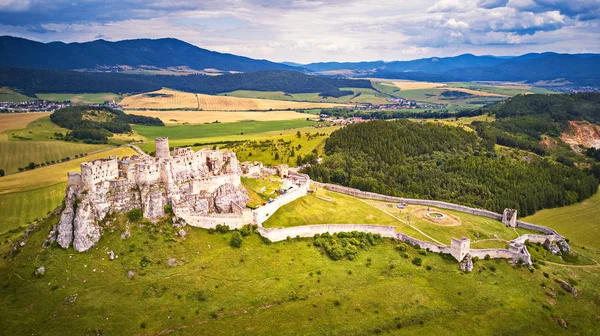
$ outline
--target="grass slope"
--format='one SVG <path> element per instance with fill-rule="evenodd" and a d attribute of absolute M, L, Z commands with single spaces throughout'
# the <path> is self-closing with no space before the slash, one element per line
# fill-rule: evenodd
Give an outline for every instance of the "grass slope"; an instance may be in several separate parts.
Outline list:
<path fill-rule="evenodd" d="M 224 123 L 244 121 L 265 121 L 288 120 L 296 120 L 310 118 L 319 118 L 314 115 L 292 111 L 274 111 L 254 112 L 246 111 L 242 112 L 220 111 L 142 111 L 132 110 L 126 112 L 129 114 L 140 115 L 159 118 L 166 124 L 198 124 L 211 123 L 216 121 Z"/>
<path fill-rule="evenodd" d="M 19 167 L 24 167 L 31 162 L 39 164 L 54 161 L 59 161 L 64 158 L 68 157 L 72 158 L 76 155 L 95 152 L 96 151 L 109 148 L 107 145 L 97 145 L 58 141 L 0 141 L 0 152 L 4 154 L 0 156 L 0 168 L 4 169 L 6 173 L 16 172 Z"/>
<path fill-rule="evenodd" d="M 475 262 L 475 272 L 465 275 L 460 272 L 455 261 L 444 259 L 436 254 L 421 255 L 413 248 L 399 252 L 394 249 L 395 243 L 388 241 L 360 252 L 355 260 L 331 261 L 312 244 L 312 238 L 265 245 L 256 235 L 244 238 L 241 249 L 229 247 L 230 234 L 210 234 L 204 230 L 186 226 L 186 239 L 175 236 L 171 224 L 130 225 L 131 239 L 120 239 L 125 225 L 122 219 L 111 221 L 97 247 L 83 254 L 55 247 L 39 249 L 50 227 L 57 222 L 55 218 L 38 226 L 26 240 L 26 245 L 11 253 L 13 243 L 22 240 L 3 236 L 0 245 L 0 297 L 4 298 L 0 310 L 0 334 L 82 335 L 86 334 L 123 335 L 155 335 L 159 334 L 202 335 L 300 334 L 305 335 L 341 334 L 366 335 L 385 333 L 404 335 L 504 335 L 520 333 L 524 330 L 537 335 L 573 334 L 590 335 L 597 333 L 598 300 L 600 276 L 596 268 L 572 268 L 548 265 L 532 272 L 501 260 Z M 565 292 L 554 279 L 576 279 L 579 295 L 575 297 Z M 32 272 L 41 265 L 47 269 L 44 278 L 36 278 Z M 567 331 L 555 323 L 557 318 L 564 319 L 568 325 Z M 107 252 L 113 250 L 120 258 L 108 261 Z M 410 261 L 417 256 L 422 259 L 423 266 L 415 266 Z M 168 266 L 167 260 L 175 258 L 178 266 Z M 129 269 L 135 273 L 133 280 L 126 277 Z M 549 274 L 549 279 L 542 275 L 542 271 Z"/>
<path fill-rule="evenodd" d="M 4 87 L 0 87 L 0 102 L 13 102 L 17 103 L 22 102 L 31 101 L 35 100 L 35 98 L 27 96 L 10 89 L 11 88 Z"/>
<path fill-rule="evenodd" d="M 121 97 L 117 94 L 111 93 L 97 93 L 75 94 L 47 93 L 49 94 L 36 94 L 37 97 L 42 100 L 59 101 L 59 102 L 66 101 L 70 101 L 74 104 L 101 104 L 107 101 L 119 101 Z"/>
<path fill-rule="evenodd" d="M 312 121 L 300 120 L 284 120 L 282 121 L 252 121 L 228 123 L 221 123 L 198 125 L 184 125 L 160 127 L 154 126 L 134 125 L 132 128 L 140 134 L 152 140 L 158 137 L 167 137 L 174 140 L 181 139 L 189 139 L 211 137 L 226 136 L 240 134 L 259 133 L 271 131 L 290 129 L 305 127 L 318 124 Z"/>
<path fill-rule="evenodd" d="M 47 117 L 51 114 L 50 113 L 44 112 L 38 112 L 34 113 L 0 113 L 0 132 L 3 132 L 9 130 L 21 129 L 27 127 L 28 124 L 40 118 Z"/>
<path fill-rule="evenodd" d="M 111 149 L 81 158 L 24 172 L 5 176 L 0 178 L 0 194 L 11 193 L 31 190 L 67 181 L 67 172 L 79 171 L 79 167 L 82 162 L 90 161 L 95 159 L 108 157 L 112 155 L 119 156 L 131 155 L 137 153 L 129 147 L 121 147 L 119 148 Z"/>
<path fill-rule="evenodd" d="M 66 188 L 66 182 L 53 185 L 37 189 L 14 193 L 0 194 L 0 233 L 8 231 L 29 223 L 34 220 L 43 218 L 47 216 L 49 211 L 54 210 L 61 202 L 64 197 Z"/>
<path fill-rule="evenodd" d="M 562 235 L 568 238 L 573 242 L 577 244 L 600 249 L 600 191 L 592 197 L 580 203 L 564 207 L 552 209 L 546 209 L 539 211 L 533 215 L 521 219 L 525 221 L 531 222 L 550 227 L 558 231 Z"/>

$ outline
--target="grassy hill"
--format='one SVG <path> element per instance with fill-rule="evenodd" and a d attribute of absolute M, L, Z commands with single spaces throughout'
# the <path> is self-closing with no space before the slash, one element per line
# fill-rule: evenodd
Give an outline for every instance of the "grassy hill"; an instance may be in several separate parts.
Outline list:
<path fill-rule="evenodd" d="M 129 225 L 132 237 L 124 240 L 120 236 L 127 226 L 125 218 L 112 219 L 96 249 L 81 254 L 55 247 L 39 249 L 49 229 L 58 219 L 53 218 L 38 225 L 17 253 L 12 253 L 12 242 L 23 240 L 4 235 L 0 246 L 0 295 L 7 304 L 0 306 L 0 334 L 129 334 L 150 335 L 176 333 L 180 335 L 212 334 L 217 335 L 278 334 L 320 335 L 325 334 L 355 334 L 366 335 L 383 333 L 463 335 L 467 329 L 470 335 L 510 334 L 530 330 L 543 334 L 570 334 L 593 335 L 597 329 L 596 315 L 600 310 L 598 282 L 600 277 L 595 268 L 567 267 L 548 264 L 540 269 L 511 266 L 504 260 L 476 261 L 474 273 L 461 274 L 455 261 L 412 248 L 398 252 L 395 242 L 387 241 L 359 252 L 356 259 L 332 261 L 307 239 L 268 244 L 255 235 L 245 237 L 241 248 L 229 247 L 230 234 L 211 234 L 204 230 L 186 226 L 186 239 L 175 235 L 169 223 Z M 579 295 L 575 297 L 561 289 L 555 279 L 576 281 Z M 43 278 L 36 278 L 32 272 L 42 265 L 47 270 Z M 107 251 L 113 251 L 120 257 L 109 262 Z M 422 266 L 416 266 L 410 261 L 417 257 L 422 259 Z M 556 322 L 566 321 L 567 331 Z"/>

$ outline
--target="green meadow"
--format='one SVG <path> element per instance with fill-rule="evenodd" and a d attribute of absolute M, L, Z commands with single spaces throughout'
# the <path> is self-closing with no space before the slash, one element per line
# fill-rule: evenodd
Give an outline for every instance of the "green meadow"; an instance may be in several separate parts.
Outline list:
<path fill-rule="evenodd" d="M 550 227 L 556 230 L 562 235 L 568 238 L 574 243 L 585 246 L 600 249 L 600 192 L 597 192 L 594 196 L 582 202 L 572 205 L 564 207 L 552 209 L 546 209 L 539 211 L 534 215 L 523 218 L 522 220 Z"/>
<path fill-rule="evenodd" d="M 87 334 L 120 335 L 246 335 L 250 334 L 307 335 L 370 335 L 374 334 L 427 335 L 506 335 L 533 331 L 540 335 L 572 334 L 591 335 L 596 334 L 600 275 L 591 268 L 562 266 L 547 263 L 531 269 L 508 263 L 504 260 L 476 261 L 473 273 L 463 274 L 454 260 L 385 239 L 379 244 L 360 250 L 354 260 L 332 260 L 313 244 L 313 238 L 274 243 L 265 242 L 255 234 L 245 237 L 240 248 L 230 247 L 231 233 L 221 234 L 187 226 L 185 239 L 175 234 L 175 229 L 165 221 L 154 224 L 127 223 L 124 217 L 111 218 L 98 245 L 83 254 L 54 246 L 44 249 L 40 248 L 51 226 L 58 222 L 57 216 L 39 223 L 26 240 L 14 234 L 0 236 L 0 295 L 4 303 L 0 308 L 0 334 L 83 335 Z M 574 282 L 580 294 L 576 297 L 563 290 L 555 280 Z M 34 269 L 45 266 L 45 275 L 39 278 L 34 275 Z M 127 226 L 133 235 L 126 240 L 120 237 Z M 108 257 L 109 250 L 119 257 L 111 262 Z M 13 251 L 13 242 L 26 242 Z M 416 258 L 421 259 L 421 267 L 411 263 Z M 557 321 L 567 322 L 566 331 Z"/>
<path fill-rule="evenodd" d="M 306 127 L 319 124 L 315 122 L 306 120 L 284 120 L 280 121 L 251 121 L 227 123 L 216 123 L 197 125 L 188 125 L 166 126 L 162 127 L 158 126 L 133 125 L 133 129 L 139 134 L 151 140 L 158 137 L 167 137 L 174 140 L 183 139 L 193 139 L 209 137 L 230 136 L 230 135 L 258 133 Z"/>
<path fill-rule="evenodd" d="M 112 93 L 94 93 L 72 94 L 50 93 L 45 94 L 35 94 L 38 98 L 43 100 L 58 101 L 70 101 L 74 104 L 101 104 L 107 101 L 111 101 L 113 100 L 118 101 L 121 99 L 120 95 Z"/>

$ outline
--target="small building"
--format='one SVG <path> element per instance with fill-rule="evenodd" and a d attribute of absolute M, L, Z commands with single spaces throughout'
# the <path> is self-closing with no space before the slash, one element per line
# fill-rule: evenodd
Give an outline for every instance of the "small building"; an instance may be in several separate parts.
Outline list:
<path fill-rule="evenodd" d="M 277 174 L 282 178 L 286 177 L 288 176 L 288 172 L 289 168 L 288 165 L 283 164 L 278 166 L 277 167 Z"/>

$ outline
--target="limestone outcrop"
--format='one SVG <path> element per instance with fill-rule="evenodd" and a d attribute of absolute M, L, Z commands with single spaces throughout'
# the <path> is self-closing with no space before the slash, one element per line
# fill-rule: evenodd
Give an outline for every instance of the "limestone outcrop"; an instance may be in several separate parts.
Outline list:
<path fill-rule="evenodd" d="M 69 173 L 68 182 L 64 204 L 57 230 L 57 242 L 62 248 L 67 248 L 72 244 L 77 251 L 85 251 L 96 244 L 100 238 L 103 230 L 101 222 L 109 212 L 125 212 L 135 209 L 141 209 L 145 218 L 155 220 L 165 215 L 165 206 L 170 206 L 175 216 L 182 218 L 215 214 L 241 213 L 249 199 L 240 179 L 242 172 L 235 154 L 207 148 L 195 152 L 190 148 L 176 148 L 171 156 L 167 139 L 158 138 L 157 143 L 157 157 L 139 156 L 103 159 L 81 164 L 81 173 Z"/>
<path fill-rule="evenodd" d="M 468 273 L 472 271 L 474 266 L 473 263 L 472 259 L 470 254 L 466 254 L 466 255 L 459 265 L 460 270 L 466 273 Z"/>

